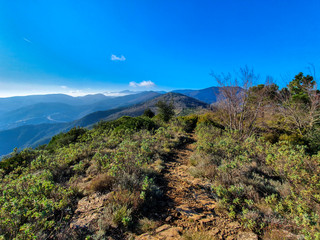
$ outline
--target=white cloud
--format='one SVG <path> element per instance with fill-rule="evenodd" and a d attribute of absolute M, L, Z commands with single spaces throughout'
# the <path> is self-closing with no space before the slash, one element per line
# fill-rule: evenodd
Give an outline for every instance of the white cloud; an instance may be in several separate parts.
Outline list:
<path fill-rule="evenodd" d="M 132 87 L 137 87 L 139 85 L 135 82 L 133 81 L 129 83 L 129 86 Z"/>
<path fill-rule="evenodd" d="M 117 92 L 105 92 L 103 93 L 105 96 L 114 97 L 124 96 L 128 95 L 128 94 Z"/>
<path fill-rule="evenodd" d="M 155 85 L 155 83 L 149 80 L 147 81 L 143 81 L 139 83 L 133 81 L 129 83 L 129 86 L 132 87 L 154 87 Z"/>
<path fill-rule="evenodd" d="M 28 39 L 24 37 L 23 40 L 29 43 L 31 43 L 33 42 Z"/>
<path fill-rule="evenodd" d="M 111 56 L 111 60 L 114 61 L 124 61 L 127 59 L 122 55 L 119 57 L 113 54 Z"/>
<path fill-rule="evenodd" d="M 68 89 L 68 87 L 66 86 L 59 86 L 63 89 Z"/>

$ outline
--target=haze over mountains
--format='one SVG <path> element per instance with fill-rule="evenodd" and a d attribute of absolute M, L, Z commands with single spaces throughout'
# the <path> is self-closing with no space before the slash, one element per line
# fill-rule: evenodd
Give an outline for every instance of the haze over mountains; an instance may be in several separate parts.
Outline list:
<path fill-rule="evenodd" d="M 72 97 L 68 95 L 61 94 L 39 95 L 20 97 L 0 98 L 0 156 L 8 154 L 16 147 L 20 149 L 28 147 L 35 147 L 42 144 L 48 143 L 52 137 L 62 131 L 67 131 L 75 126 L 86 127 L 90 126 L 102 120 L 113 120 L 123 116 L 138 116 L 142 114 L 146 108 L 150 108 L 152 111 L 157 112 L 156 103 L 160 100 L 167 102 L 174 102 L 176 114 L 182 114 L 188 109 L 208 108 L 210 103 L 215 102 L 220 88 L 214 87 L 199 90 L 176 90 L 166 94 L 161 94 L 164 92 L 156 92 L 150 91 L 137 93 L 126 91 L 121 92 L 126 96 L 113 97 L 102 94 L 97 94 L 80 97 Z"/>
<path fill-rule="evenodd" d="M 114 120 L 123 116 L 129 116 L 134 117 L 142 115 L 147 108 L 149 108 L 157 114 L 157 109 L 156 105 L 158 101 L 163 101 L 169 103 L 173 103 L 175 110 L 176 114 L 180 114 L 186 109 L 191 109 L 208 108 L 209 104 L 205 103 L 193 98 L 177 93 L 166 93 L 168 94 L 161 95 L 157 97 L 142 103 L 138 104 L 125 108 L 119 108 L 106 111 L 101 111 L 92 113 L 74 122 L 75 125 L 84 127 L 89 126 L 99 121 L 104 120 L 108 121 L 110 120 Z"/>
<path fill-rule="evenodd" d="M 118 97 L 109 97 L 102 94 L 90 95 L 82 97 L 73 97 L 61 94 L 55 95 L 32 96 L 8 98 L 0 99 L 0 106 L 5 105 L 0 110 L 2 110 L 2 115 L 0 112 L 0 130 L 5 130 L 25 125 L 46 123 L 69 122 L 80 118 L 93 112 L 126 106 L 142 102 L 161 94 L 154 92 L 141 92 L 143 93 L 134 94 Z"/>
<path fill-rule="evenodd" d="M 198 90 L 192 90 L 188 89 L 182 90 L 175 90 L 172 92 L 179 93 L 180 93 L 190 97 L 195 98 L 199 100 L 209 104 L 213 103 L 217 101 L 217 97 L 219 94 L 220 88 L 218 87 L 211 87 L 207 88 Z"/>

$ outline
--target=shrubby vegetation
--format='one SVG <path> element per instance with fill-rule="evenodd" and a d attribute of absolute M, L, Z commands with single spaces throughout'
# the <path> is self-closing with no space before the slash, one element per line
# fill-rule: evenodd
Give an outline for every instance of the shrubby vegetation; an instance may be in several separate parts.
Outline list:
<path fill-rule="evenodd" d="M 312 76 L 299 73 L 289 84 L 287 88 L 280 89 L 277 85 L 270 83 L 249 87 L 251 81 L 257 78 L 249 68 L 243 68 L 239 74 L 240 78 L 233 79 L 232 75 L 214 75 L 222 85 L 222 96 L 219 102 L 212 107 L 213 111 L 202 114 L 174 117 L 173 104 L 158 102 L 159 114 L 155 116 L 152 111 L 147 109 L 141 117 L 123 117 L 114 121 L 97 123 L 91 130 L 76 128 L 53 137 L 49 144 L 35 149 L 26 149 L 20 152 L 16 151 L 0 162 L 0 239 L 101 239 L 114 234 L 118 236 L 133 231 L 140 233 L 156 228 L 157 222 L 147 217 L 147 213 L 153 210 L 162 194 L 158 181 L 166 156 L 183 143 L 188 133 L 195 132 L 197 149 L 190 159 L 190 172 L 193 176 L 208 179 L 211 184 L 211 194 L 219 201 L 215 211 L 225 214 L 241 223 L 243 228 L 253 231 L 261 236 L 271 236 L 282 239 L 271 230 L 284 229 L 297 235 L 303 235 L 305 239 L 320 239 L 320 129 L 319 120 L 320 94 L 315 88 L 316 83 Z M 69 226 L 75 222 L 76 210 L 79 200 L 94 196 L 99 199 L 105 197 L 98 219 L 85 226 Z M 203 235 L 195 233 L 189 238 Z"/>
<path fill-rule="evenodd" d="M 153 118 L 155 115 L 155 113 L 149 108 L 147 108 L 144 112 L 143 116 L 150 117 L 148 118 Z"/>
<path fill-rule="evenodd" d="M 183 139 L 185 132 L 180 124 L 176 123 L 166 124 L 157 121 L 157 123 L 147 117 L 123 117 L 115 121 L 98 123 L 92 130 L 75 128 L 66 133 L 62 133 L 54 137 L 48 145 L 35 150 L 27 149 L 20 152 L 15 152 L 9 157 L 0 162 L 0 239 L 44 239 L 48 238 L 75 239 L 80 239 L 86 236 L 98 239 L 103 238 L 106 234 L 133 229 L 139 218 L 143 218 L 143 212 L 153 207 L 154 199 L 161 196 L 162 192 L 156 184 L 156 177 L 159 172 L 159 168 L 152 168 L 152 162 L 161 162 L 164 156 L 170 153 Z M 103 205 L 104 210 L 97 222 L 84 231 L 83 228 L 68 230 L 73 218 L 79 199 L 95 193 L 102 195 L 108 194 L 108 201 Z"/>
<path fill-rule="evenodd" d="M 320 239 L 320 176 L 319 129 L 319 92 L 314 88 L 315 84 L 313 77 L 299 73 L 286 88 L 279 90 L 275 84 L 254 86 L 243 90 L 240 97 L 234 93 L 234 89 L 226 88 L 224 98 L 214 113 L 203 116 L 207 120 L 198 122 L 196 130 L 197 140 L 197 150 L 190 160 L 191 167 L 190 171 L 195 176 L 209 179 L 212 183 L 212 193 L 218 199 L 220 211 L 241 222 L 242 226 L 261 235 L 269 235 L 273 229 L 285 229 L 296 234 L 303 234 L 306 239 Z M 252 78 L 250 70 L 245 77 Z M 222 124 L 224 128 L 216 124 L 217 122 Z"/>

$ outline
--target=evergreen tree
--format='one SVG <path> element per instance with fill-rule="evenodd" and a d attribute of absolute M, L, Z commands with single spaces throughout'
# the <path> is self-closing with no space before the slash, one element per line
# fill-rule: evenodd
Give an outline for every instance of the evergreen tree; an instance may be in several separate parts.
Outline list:
<path fill-rule="evenodd" d="M 292 96 L 292 100 L 295 101 L 306 103 L 309 103 L 310 99 L 309 100 L 308 92 L 314 89 L 316 83 L 313 78 L 313 77 L 309 75 L 306 76 L 305 77 L 301 71 L 300 73 L 296 75 L 294 79 L 290 82 L 288 87 L 290 92 Z"/>
<path fill-rule="evenodd" d="M 144 111 L 143 116 L 145 116 L 151 118 L 155 116 L 155 113 L 149 108 L 148 108 Z"/>
<path fill-rule="evenodd" d="M 159 114 L 161 118 L 164 122 L 168 122 L 175 114 L 174 110 L 174 106 L 173 103 L 167 104 L 167 103 L 163 101 L 159 101 L 156 105 L 158 108 Z"/>

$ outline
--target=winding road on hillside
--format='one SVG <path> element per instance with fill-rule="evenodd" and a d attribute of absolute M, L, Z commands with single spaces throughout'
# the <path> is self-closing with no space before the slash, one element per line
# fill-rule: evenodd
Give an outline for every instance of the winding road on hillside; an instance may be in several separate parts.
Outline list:
<path fill-rule="evenodd" d="M 189 159 L 195 150 L 195 135 L 191 134 L 187 142 L 179 149 L 166 161 L 163 173 L 164 182 L 166 183 L 165 192 L 166 205 L 161 207 L 162 211 L 166 211 L 164 224 L 151 233 L 146 233 L 135 238 L 141 240 L 178 239 L 186 239 L 185 236 L 191 236 L 190 240 L 197 236 L 196 239 L 222 239 L 233 240 L 231 239 L 251 240 L 258 239 L 256 234 L 248 232 L 243 232 L 239 223 L 230 219 L 224 214 L 217 212 L 217 203 L 210 191 L 210 183 L 200 178 L 194 178 L 189 172 Z"/>

